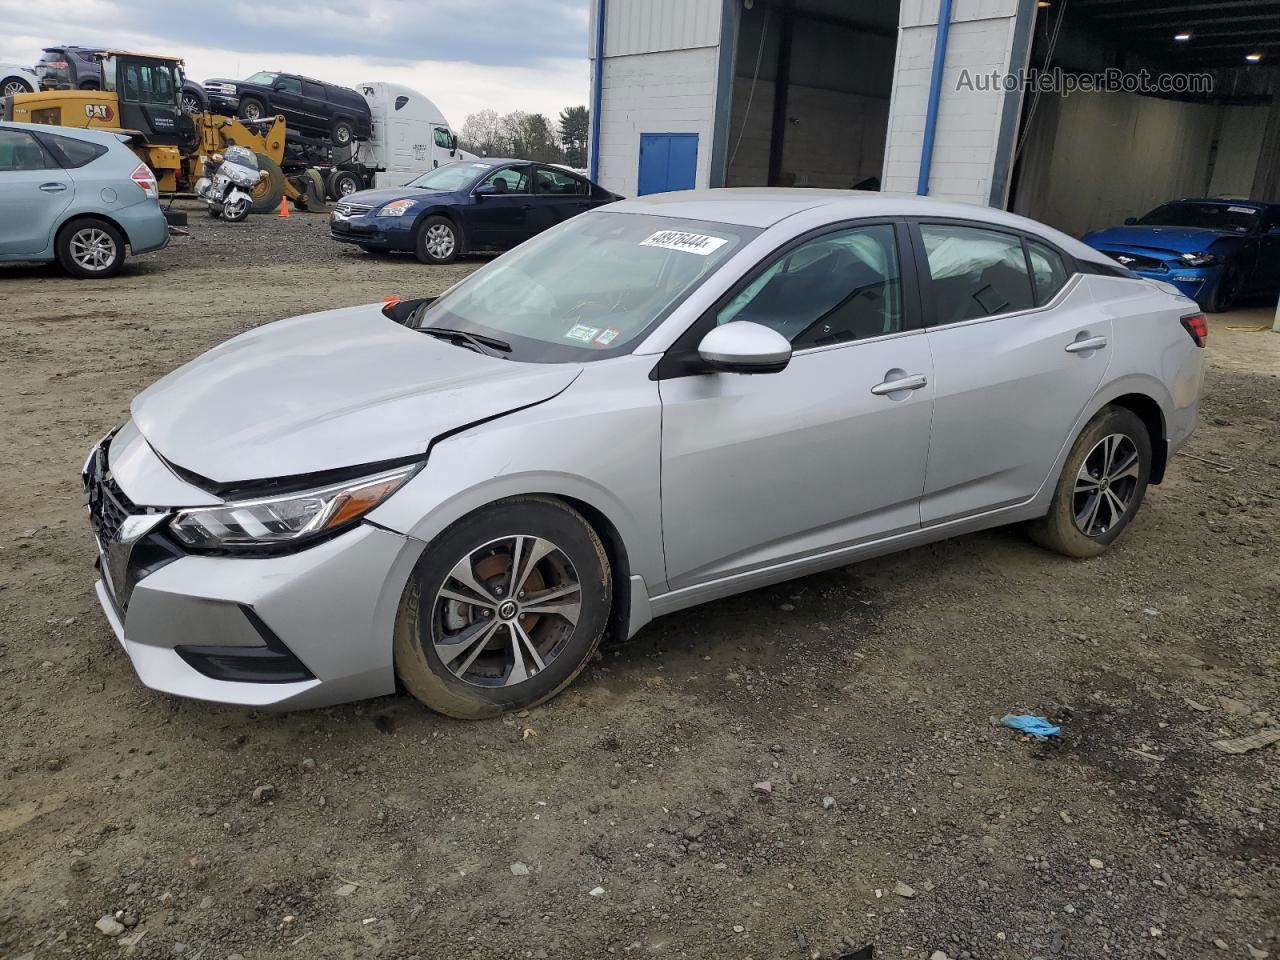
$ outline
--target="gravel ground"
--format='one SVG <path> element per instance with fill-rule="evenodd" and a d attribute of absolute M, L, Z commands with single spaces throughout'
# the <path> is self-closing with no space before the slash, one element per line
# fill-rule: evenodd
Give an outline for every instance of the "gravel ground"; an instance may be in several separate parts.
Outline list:
<path fill-rule="evenodd" d="M 192 234 L 106 283 L 72 282 L 50 267 L 1 267 L 0 622 L 0 957 L 277 958 L 833 958 L 871 944 L 879 958 L 1280 957 L 1280 743 L 1238 756 L 1216 751 L 1212 741 L 1276 728 L 1280 635 L 1280 335 L 1229 328 L 1270 322 L 1262 308 L 1215 318 L 1203 427 L 1117 547 L 1098 560 L 1071 562 L 1036 549 L 1014 529 L 982 533 L 740 596 L 656 621 L 627 645 L 607 650 L 568 693 L 529 714 L 466 724 L 431 715 L 405 696 L 286 716 L 173 700 L 140 687 L 91 596 L 93 548 L 80 504 L 77 473 L 87 446 L 124 418 L 129 397 L 158 376 L 239 330 L 308 310 L 441 290 L 483 260 L 438 269 L 338 248 L 315 215 L 229 225 L 192 216 Z M 1007 712 L 1046 713 L 1064 726 L 1062 742 L 1039 745 L 995 724 Z"/>

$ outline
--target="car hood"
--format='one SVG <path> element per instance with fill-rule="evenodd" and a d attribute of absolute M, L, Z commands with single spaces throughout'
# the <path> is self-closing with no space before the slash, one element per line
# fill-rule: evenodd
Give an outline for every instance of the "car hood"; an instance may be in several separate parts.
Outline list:
<path fill-rule="evenodd" d="M 1224 237 L 1235 237 L 1239 234 L 1219 231 L 1171 226 L 1149 226 L 1131 225 L 1110 228 L 1087 234 L 1082 241 L 1095 248 L 1114 247 L 1136 247 L 1185 253 L 1198 253 L 1207 249 L 1216 241 Z"/>
<path fill-rule="evenodd" d="M 238 85 L 244 82 L 244 81 L 227 78 L 210 78 L 203 81 L 203 85 L 207 86 L 211 84 L 225 84 Z"/>
<path fill-rule="evenodd" d="M 402 187 L 382 188 L 357 191 L 344 197 L 341 201 L 367 205 L 375 207 L 400 199 L 423 199 L 444 197 L 450 195 L 451 191 L 432 190 L 400 186 Z"/>
<path fill-rule="evenodd" d="M 382 315 L 379 305 L 367 304 L 270 323 L 229 340 L 159 380 L 136 397 L 130 406 L 134 422 L 157 453 L 172 464 L 223 485 L 277 478 L 422 455 L 437 436 L 550 399 L 568 387 L 582 370 L 578 364 L 528 364 L 485 355 L 401 326 Z"/>

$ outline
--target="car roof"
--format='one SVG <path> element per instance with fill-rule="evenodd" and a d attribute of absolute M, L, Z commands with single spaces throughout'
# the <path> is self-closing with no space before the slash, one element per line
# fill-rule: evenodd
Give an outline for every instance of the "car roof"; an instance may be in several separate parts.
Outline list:
<path fill-rule="evenodd" d="M 902 193 L 788 187 L 784 188 L 719 188 L 648 195 L 611 204 L 609 212 L 647 214 L 686 219 L 728 223 L 747 227 L 768 228 L 795 214 L 818 208 L 827 208 L 832 220 L 857 219 L 880 216 L 913 216 L 965 219 L 1045 233 L 1051 229 L 1044 225 L 993 207 L 944 201 Z"/>
<path fill-rule="evenodd" d="M 0 122 L 0 128 L 35 133 L 51 133 L 109 146 L 126 144 L 129 137 L 112 132 L 78 127 L 25 123 L 27 122 Z"/>
<path fill-rule="evenodd" d="M 1222 205 L 1247 206 L 1259 209 L 1265 208 L 1268 204 L 1243 198 L 1237 198 L 1215 197 L 1211 198 L 1199 197 L 1187 197 L 1172 201 L 1168 201 L 1164 203 L 1189 203 Z"/>

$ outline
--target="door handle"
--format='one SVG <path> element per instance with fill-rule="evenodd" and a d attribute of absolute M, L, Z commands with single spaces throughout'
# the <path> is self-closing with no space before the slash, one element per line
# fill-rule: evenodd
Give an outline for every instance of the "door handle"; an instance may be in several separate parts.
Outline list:
<path fill-rule="evenodd" d="M 1068 344 L 1064 349 L 1070 353 L 1077 353 L 1095 350 L 1105 348 L 1108 342 L 1106 336 L 1097 336 L 1089 338 L 1076 340 Z"/>
<path fill-rule="evenodd" d="M 53 193 L 65 191 L 68 187 L 64 184 L 55 182 L 50 182 L 39 185 L 39 190 L 49 193 Z"/>
<path fill-rule="evenodd" d="M 903 391 L 920 389 L 927 385 L 927 376 L 922 375 L 912 375 L 885 381 L 871 388 L 871 394 L 878 396 L 883 396 Z"/>

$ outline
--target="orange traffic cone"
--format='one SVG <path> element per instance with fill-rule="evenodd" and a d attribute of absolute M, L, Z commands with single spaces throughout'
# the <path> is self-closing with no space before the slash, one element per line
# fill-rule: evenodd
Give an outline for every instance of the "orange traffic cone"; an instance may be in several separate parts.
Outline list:
<path fill-rule="evenodd" d="M 291 214 L 289 209 L 287 197 L 282 196 L 278 217 L 281 218 L 289 218 Z"/>

